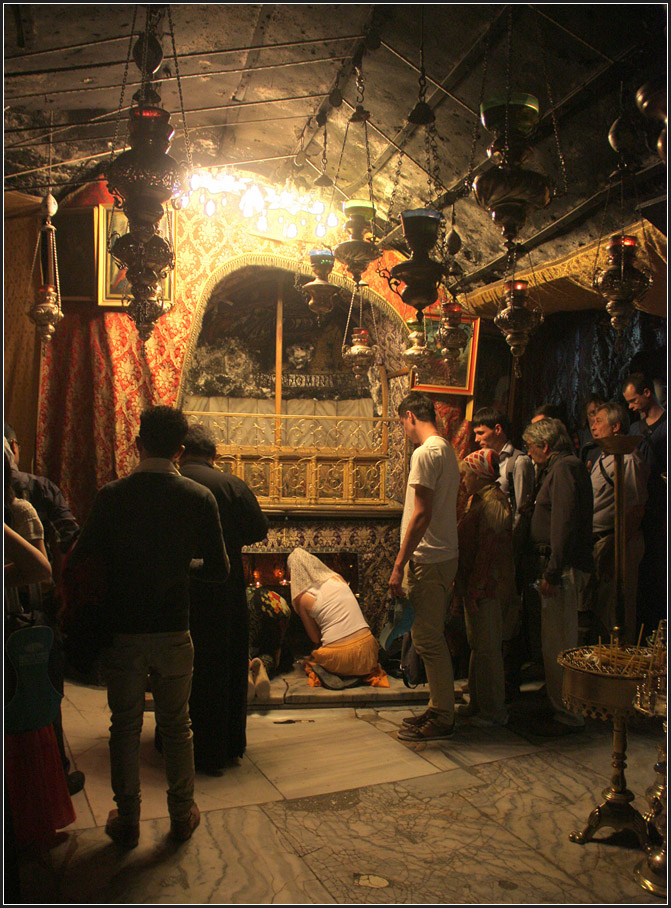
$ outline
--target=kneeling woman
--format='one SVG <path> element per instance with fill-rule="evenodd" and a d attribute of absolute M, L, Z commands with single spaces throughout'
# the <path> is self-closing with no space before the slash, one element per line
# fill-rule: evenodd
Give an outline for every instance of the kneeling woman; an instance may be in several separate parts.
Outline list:
<path fill-rule="evenodd" d="M 354 595 L 345 580 L 316 557 L 301 548 L 295 548 L 287 560 L 290 576 L 292 606 L 302 620 L 309 637 L 317 646 L 305 663 L 306 669 L 315 664 L 322 666 L 329 672 L 342 676 L 367 676 L 378 669 L 378 656 L 379 644 L 373 636 Z"/>

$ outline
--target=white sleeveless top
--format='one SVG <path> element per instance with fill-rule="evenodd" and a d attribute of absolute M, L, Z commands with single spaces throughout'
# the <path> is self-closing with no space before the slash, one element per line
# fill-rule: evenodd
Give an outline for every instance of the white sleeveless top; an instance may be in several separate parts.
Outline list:
<path fill-rule="evenodd" d="M 312 588 L 308 591 L 316 596 L 315 602 L 309 613 L 320 628 L 321 638 L 321 645 L 330 645 L 358 631 L 369 628 L 356 599 L 347 583 L 331 577 L 317 588 Z"/>

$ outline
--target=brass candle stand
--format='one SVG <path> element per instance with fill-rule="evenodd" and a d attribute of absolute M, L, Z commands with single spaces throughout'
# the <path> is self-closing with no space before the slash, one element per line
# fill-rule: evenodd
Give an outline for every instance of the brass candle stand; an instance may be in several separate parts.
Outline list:
<path fill-rule="evenodd" d="M 635 867 L 633 873 L 635 879 L 641 887 L 660 897 L 666 897 L 667 892 L 666 829 L 667 808 L 666 799 L 666 759 L 667 703 L 666 674 L 656 675 L 651 673 L 643 684 L 638 686 L 634 703 L 635 709 L 647 716 L 663 716 L 664 740 L 658 746 L 658 759 L 655 765 L 656 779 L 646 791 L 649 807 L 643 817 L 648 829 L 649 844 L 646 855 Z M 665 639 L 665 622 L 661 622 L 653 642 L 654 647 L 663 648 Z"/>
<path fill-rule="evenodd" d="M 652 647 L 622 646 L 616 638 L 609 644 L 568 650 L 559 655 L 559 663 L 564 667 L 563 686 L 563 700 L 570 709 L 597 718 L 613 721 L 613 737 L 612 774 L 609 786 L 602 791 L 604 801 L 592 810 L 583 831 L 569 833 L 569 840 L 581 845 L 590 841 L 600 828 L 608 827 L 618 831 L 629 829 L 635 833 L 642 848 L 646 851 L 649 845 L 648 828 L 643 815 L 631 805 L 635 795 L 628 789 L 625 776 L 627 739 L 626 721 L 635 711 L 634 700 L 638 686 L 652 673 L 658 674 L 666 669 L 657 660 L 659 655 Z"/>

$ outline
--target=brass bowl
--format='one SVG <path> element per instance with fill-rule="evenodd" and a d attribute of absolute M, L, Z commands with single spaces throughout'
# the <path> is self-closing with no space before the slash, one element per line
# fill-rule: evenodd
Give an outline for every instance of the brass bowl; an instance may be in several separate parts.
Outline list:
<path fill-rule="evenodd" d="M 599 669 L 596 665 L 592 668 L 583 667 L 577 663 L 589 655 L 593 647 L 583 647 L 578 649 L 563 651 L 558 657 L 558 663 L 564 667 L 562 696 L 566 706 L 573 711 L 604 720 L 632 715 L 636 712 L 634 702 L 638 687 L 647 676 L 644 672 L 635 675 L 611 674 Z M 625 647 L 623 652 L 631 651 L 640 654 L 652 654 L 652 650 L 638 647 Z"/>

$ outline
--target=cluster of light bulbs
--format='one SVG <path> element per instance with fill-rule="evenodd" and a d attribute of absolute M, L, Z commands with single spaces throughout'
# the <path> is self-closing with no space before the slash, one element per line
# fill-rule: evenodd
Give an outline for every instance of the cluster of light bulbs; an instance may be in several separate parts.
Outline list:
<path fill-rule="evenodd" d="M 270 186 L 265 186 L 248 177 L 240 177 L 230 171 L 222 170 L 216 173 L 207 170 L 196 171 L 189 177 L 187 187 L 173 197 L 172 204 L 176 210 L 186 209 L 194 199 L 201 203 L 205 216 L 212 217 L 221 209 L 237 208 L 245 219 L 255 219 L 255 229 L 261 233 L 280 231 L 289 240 L 304 235 L 308 229 L 316 238 L 324 238 L 329 230 L 338 228 L 341 218 L 334 212 L 328 212 L 325 203 L 315 195 L 301 192 L 298 196 L 285 186 L 279 191 Z"/>

